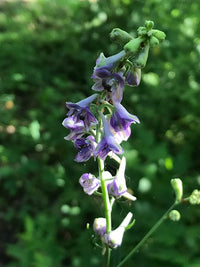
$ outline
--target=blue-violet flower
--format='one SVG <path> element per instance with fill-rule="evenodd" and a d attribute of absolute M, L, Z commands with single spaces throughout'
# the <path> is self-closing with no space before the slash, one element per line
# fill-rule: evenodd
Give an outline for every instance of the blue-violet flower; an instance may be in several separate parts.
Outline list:
<path fill-rule="evenodd" d="M 68 102 L 66 102 L 66 106 L 69 108 L 69 112 L 66 114 L 70 117 L 71 116 L 75 123 L 80 122 L 78 121 L 83 121 L 85 127 L 88 132 L 92 124 L 93 125 L 94 125 L 98 123 L 98 122 L 94 115 L 90 112 L 89 108 L 89 104 L 94 101 L 98 94 L 94 94 L 89 97 L 76 103 Z"/>
<path fill-rule="evenodd" d="M 96 73 L 94 77 L 95 84 L 92 87 L 93 90 L 98 91 L 104 91 L 105 89 L 106 95 L 106 100 L 109 101 L 111 100 L 117 102 L 121 102 L 123 96 L 123 92 L 124 82 L 123 72 L 120 71 L 116 73 L 112 73 L 108 70 L 106 69 L 100 68 Z"/>
<path fill-rule="evenodd" d="M 76 139 L 74 143 L 75 148 L 78 150 L 78 153 L 75 159 L 75 161 L 80 162 L 84 162 L 88 160 L 92 155 L 94 151 L 95 147 L 95 141 L 94 137 L 90 135 L 86 138 L 84 138 Z"/>
<path fill-rule="evenodd" d="M 139 118 L 138 120 L 137 116 L 130 114 L 120 103 L 114 102 L 114 105 L 116 109 L 112 116 L 111 115 L 110 123 L 111 125 L 114 129 L 116 131 L 126 130 L 130 125 L 132 123 L 140 123 Z"/>
<path fill-rule="evenodd" d="M 97 146 L 95 151 L 94 153 L 94 157 L 100 156 L 99 157 L 104 160 L 109 152 L 111 151 L 117 154 L 121 154 L 123 153 L 123 149 L 122 148 L 117 142 L 111 132 L 109 128 L 108 121 L 107 123 L 106 119 L 103 114 L 100 113 L 101 117 L 102 117 L 104 132 L 104 136 L 100 142 Z"/>
<path fill-rule="evenodd" d="M 95 176 L 90 173 L 85 173 L 80 177 L 79 182 L 83 188 L 84 192 L 89 195 L 91 195 L 99 188 L 100 184 L 100 180 L 95 177 Z"/>

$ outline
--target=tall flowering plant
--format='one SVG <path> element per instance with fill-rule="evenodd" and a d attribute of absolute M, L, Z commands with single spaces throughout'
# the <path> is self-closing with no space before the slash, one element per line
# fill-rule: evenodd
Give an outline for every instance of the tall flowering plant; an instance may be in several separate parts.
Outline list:
<path fill-rule="evenodd" d="M 165 33 L 159 30 L 153 29 L 154 23 L 151 21 L 146 21 L 144 27 L 139 27 L 137 31 L 138 37 L 134 38 L 126 32 L 118 28 L 114 29 L 110 35 L 112 41 L 116 42 L 122 47 L 121 51 L 114 55 L 107 57 L 102 53 L 98 56 L 92 75 L 94 83 L 91 89 L 95 92 L 90 96 L 76 103 L 66 102 L 66 106 L 68 110 L 67 115 L 63 122 L 63 126 L 70 130 L 69 134 L 64 139 L 72 141 L 77 152 L 75 159 L 78 162 L 85 162 L 92 158 L 98 165 L 98 174 L 85 173 L 80 177 L 79 182 L 86 194 L 91 195 L 95 194 L 102 198 L 104 205 L 104 217 L 95 218 L 93 225 L 94 232 L 100 238 L 103 248 L 103 253 L 106 259 L 105 266 L 109 267 L 111 250 L 121 246 L 124 234 L 129 229 L 134 225 L 133 215 L 130 211 L 116 229 L 112 229 L 112 210 L 116 199 L 125 198 L 135 202 L 136 197 L 128 192 L 125 178 L 126 160 L 122 146 L 122 142 L 127 141 L 131 134 L 131 124 L 139 124 L 140 120 L 137 116 L 130 113 L 123 105 L 123 93 L 125 85 L 135 87 L 140 84 L 141 76 L 141 69 L 145 67 L 148 57 L 149 49 L 157 45 L 165 39 Z M 176 199 L 174 203 L 164 215 L 145 236 L 141 241 L 124 259 L 118 266 L 122 266 L 153 232 L 168 215 L 174 220 L 179 219 L 180 213 L 172 208 L 182 201 L 182 181 L 178 178 L 171 181 L 176 195 Z M 105 163 L 108 157 L 118 162 L 118 168 L 114 175 L 104 169 Z M 196 189 L 188 199 L 193 204 L 199 204 L 200 193 Z"/>

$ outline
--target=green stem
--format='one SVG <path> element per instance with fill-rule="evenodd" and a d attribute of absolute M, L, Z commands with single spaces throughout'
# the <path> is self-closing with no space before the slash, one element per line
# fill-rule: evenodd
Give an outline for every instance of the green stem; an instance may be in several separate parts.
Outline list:
<path fill-rule="evenodd" d="M 112 207 L 110 201 L 108 192 L 106 184 L 106 180 L 103 178 L 104 166 L 104 160 L 103 160 L 98 157 L 97 159 L 99 172 L 99 176 L 101 183 L 102 196 L 104 204 L 105 213 L 106 223 L 106 231 L 107 233 L 111 232 L 112 228 L 111 215 Z M 110 263 L 111 250 L 107 245 L 106 247 L 106 261 L 105 266 L 108 267 L 109 267 Z M 99 144 L 101 136 L 100 131 L 101 120 L 97 126 L 96 132 L 97 131 L 96 138 L 97 144 L 98 142 Z"/>
<path fill-rule="evenodd" d="M 157 222 L 147 233 L 139 243 L 130 251 L 127 255 L 117 266 L 118 267 L 122 266 L 126 261 L 130 259 L 130 258 L 145 242 L 154 232 L 168 216 L 169 213 L 177 204 L 178 203 L 174 203 L 164 214 Z"/>
<path fill-rule="evenodd" d="M 99 173 L 99 177 L 101 182 L 102 196 L 104 204 L 105 209 L 106 225 L 106 232 L 108 233 L 110 232 L 112 228 L 111 223 L 111 208 L 109 196 L 107 189 L 106 183 L 104 179 L 103 178 L 104 165 L 104 161 L 102 160 L 98 157 Z"/>
<path fill-rule="evenodd" d="M 106 231 L 107 233 L 111 232 L 112 228 L 111 221 L 111 209 L 112 209 L 110 201 L 109 196 L 107 189 L 106 182 L 103 177 L 104 165 L 104 161 L 102 160 L 98 157 L 99 175 L 101 183 L 102 195 L 103 200 L 104 204 L 105 211 L 106 225 Z M 106 247 L 106 267 L 109 267 L 110 263 L 110 259 L 111 251 L 109 247 L 107 245 Z"/>

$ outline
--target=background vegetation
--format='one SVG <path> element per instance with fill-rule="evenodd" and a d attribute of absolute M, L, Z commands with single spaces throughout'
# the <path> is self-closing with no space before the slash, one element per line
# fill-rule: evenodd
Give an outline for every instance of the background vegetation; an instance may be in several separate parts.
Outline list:
<path fill-rule="evenodd" d="M 19 267 L 101 266 L 101 249 L 96 246 L 91 231 L 86 230 L 86 222 L 92 224 L 94 217 L 103 216 L 103 208 L 98 198 L 91 198 L 85 195 L 77 181 L 84 171 L 96 172 L 96 168 L 92 160 L 85 164 L 74 163 L 75 151 L 72 144 L 62 138 L 69 133 L 61 124 L 66 112 L 65 101 L 78 101 L 91 94 L 92 81 L 90 77 L 97 57 L 102 50 L 106 56 L 119 52 L 119 47 L 109 41 L 109 34 L 113 27 L 119 27 L 135 35 L 137 27 L 143 25 L 145 20 L 149 19 L 155 21 L 155 27 L 167 32 L 167 39 L 162 45 L 151 50 L 147 66 L 143 71 L 142 82 L 138 88 L 127 88 L 123 102 L 131 113 L 137 114 L 142 123 L 134 127 L 131 138 L 127 144 L 123 144 L 127 158 L 127 172 L 128 186 L 132 188 L 138 200 L 130 206 L 126 201 L 119 202 L 114 210 L 114 226 L 118 225 L 129 209 L 136 219 L 135 227 L 125 234 L 123 246 L 114 252 L 113 265 L 140 240 L 173 201 L 173 195 L 169 179 L 176 177 L 183 178 L 185 195 L 200 186 L 200 159 L 199 154 L 200 140 L 200 30 L 200 1 L 172 0 L 165 1 L 159 0 L 101 0 L 97 1 L 63 0 L 39 1 L 0 1 L 0 184 L 0 266 Z M 151 267 L 200 267 L 200 230 L 199 226 L 200 216 L 199 207 L 193 207 L 186 204 L 181 207 L 182 220 L 177 223 L 166 221 L 126 266 Z M 108 164 L 108 168 L 114 168 L 113 164 Z"/>

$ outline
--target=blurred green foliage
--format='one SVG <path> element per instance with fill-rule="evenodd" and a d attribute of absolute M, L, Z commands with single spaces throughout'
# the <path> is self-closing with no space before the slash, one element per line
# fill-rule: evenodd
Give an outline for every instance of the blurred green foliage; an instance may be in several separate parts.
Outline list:
<path fill-rule="evenodd" d="M 129 88 L 125 91 L 123 103 L 131 113 L 137 114 L 142 123 L 134 127 L 129 142 L 123 144 L 127 158 L 127 180 L 138 200 L 130 206 L 126 201 L 118 202 L 113 213 L 115 228 L 130 209 L 137 221 L 134 227 L 126 233 L 122 247 L 113 252 L 113 267 L 144 235 L 173 201 L 173 194 L 170 185 L 170 178 L 179 177 L 183 179 L 185 195 L 190 194 L 194 188 L 199 188 L 200 176 L 199 138 L 200 134 L 200 59 L 200 2 L 196 0 L 191 1 L 181 0 L 174 1 L 150 0 L 146 1 L 116 0 L 83 1 L 75 0 L 0 1 L 0 176 L 1 189 L 0 206 L 0 265 L 10 267 L 101 266 L 101 250 L 95 243 L 91 230 L 86 230 L 86 223 L 92 224 L 95 217 L 103 215 L 103 208 L 98 198 L 85 196 L 77 181 L 84 171 L 97 172 L 92 160 L 85 164 L 79 164 L 73 161 L 76 153 L 71 143 L 64 141 L 63 137 L 69 132 L 60 125 L 66 114 L 65 101 L 78 101 L 91 94 L 91 75 L 96 58 L 102 50 L 106 56 L 119 52 L 119 47 L 109 41 L 109 33 L 115 27 L 119 27 L 135 35 L 138 26 L 142 26 L 146 19 L 154 20 L 156 28 L 163 30 L 167 35 L 167 39 L 162 45 L 151 50 L 147 65 L 143 71 L 142 82 L 138 88 Z M 126 266 L 151 267 L 200 267 L 200 254 L 199 250 L 200 232 L 199 224 L 200 216 L 199 208 L 184 204 L 180 209 L 182 219 L 178 222 L 166 221 Z M 115 167 L 110 163 L 107 168 Z"/>

